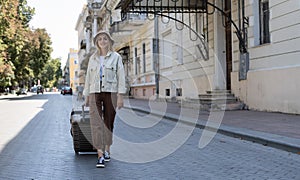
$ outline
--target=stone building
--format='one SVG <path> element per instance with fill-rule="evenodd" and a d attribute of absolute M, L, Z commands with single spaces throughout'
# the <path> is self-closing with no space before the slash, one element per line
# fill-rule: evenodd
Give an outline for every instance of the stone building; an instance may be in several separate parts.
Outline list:
<path fill-rule="evenodd" d="M 78 58 L 78 51 L 72 48 L 70 48 L 68 55 L 67 63 L 66 68 L 68 68 L 67 73 L 65 73 L 66 77 L 65 78 L 67 79 L 67 83 L 65 83 L 65 85 L 70 86 L 75 91 L 76 88 L 79 84 L 79 76 L 80 68 Z"/>
<path fill-rule="evenodd" d="M 257 110 L 272 111 L 300 114 L 300 97 L 296 95 L 300 85 L 299 77 L 300 73 L 300 21 L 299 17 L 300 5 L 298 0 L 227 0 L 221 1 L 207 0 L 176 1 L 168 0 L 160 1 L 145 0 L 141 1 L 123 0 L 88 1 L 79 18 L 76 27 L 79 33 L 79 55 L 83 71 L 93 46 L 90 40 L 98 29 L 109 30 L 116 42 L 115 49 L 122 55 L 127 76 L 129 92 L 134 98 L 151 99 L 163 99 L 180 102 L 182 106 L 201 108 L 227 109 L 246 108 Z"/>

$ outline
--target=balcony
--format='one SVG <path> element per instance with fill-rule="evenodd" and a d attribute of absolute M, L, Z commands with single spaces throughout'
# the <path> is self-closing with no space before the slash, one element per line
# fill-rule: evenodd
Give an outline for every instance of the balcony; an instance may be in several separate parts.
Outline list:
<path fill-rule="evenodd" d="M 155 74 L 153 73 L 149 73 L 147 74 L 141 74 L 136 76 L 135 79 L 133 79 L 130 86 L 133 87 L 141 87 L 154 86 L 156 85 L 155 80 Z"/>
<path fill-rule="evenodd" d="M 118 39 L 118 42 L 115 43 L 121 44 L 129 41 L 128 37 L 129 38 L 132 32 L 139 28 L 144 24 L 147 19 L 146 15 L 142 14 L 138 14 L 134 13 L 134 14 L 129 13 L 126 15 L 126 19 L 120 22 L 115 22 L 115 23 L 111 25 L 110 33 L 111 33 L 114 39 Z"/>
<path fill-rule="evenodd" d="M 133 14 L 129 13 L 126 15 L 126 19 L 120 22 L 115 22 L 111 27 L 111 33 L 124 32 L 129 32 L 133 31 L 137 29 L 144 24 L 145 20 L 147 19 L 146 15 L 142 14 L 133 13 L 135 14 Z"/>

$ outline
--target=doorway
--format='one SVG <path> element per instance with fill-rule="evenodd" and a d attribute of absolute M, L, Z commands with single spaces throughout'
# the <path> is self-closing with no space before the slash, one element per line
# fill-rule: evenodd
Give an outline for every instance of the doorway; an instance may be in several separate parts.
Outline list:
<path fill-rule="evenodd" d="M 231 22 L 227 20 L 225 22 L 225 29 L 226 47 L 226 88 L 227 90 L 231 90 L 231 81 L 232 63 L 232 37 Z M 225 0 L 224 8 L 224 12 L 225 12 L 227 16 L 231 18 L 231 0 Z M 225 19 L 227 19 L 226 17 Z"/>

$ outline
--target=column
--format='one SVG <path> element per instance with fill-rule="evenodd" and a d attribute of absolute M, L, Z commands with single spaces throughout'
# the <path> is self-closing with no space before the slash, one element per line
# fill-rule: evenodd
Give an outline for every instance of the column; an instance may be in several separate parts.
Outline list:
<path fill-rule="evenodd" d="M 98 17 L 96 12 L 94 12 L 94 14 L 93 19 L 94 17 L 93 22 L 93 37 L 95 37 L 95 36 L 98 31 L 98 24 L 97 17 Z"/>
<path fill-rule="evenodd" d="M 90 33 L 90 29 L 87 29 L 85 34 L 86 42 L 86 53 L 89 53 L 91 47 L 91 43 L 90 38 L 91 40 Z"/>
<path fill-rule="evenodd" d="M 226 46 L 225 29 L 222 23 L 222 18 L 223 18 L 222 14 L 217 11 L 214 14 L 214 52 L 215 70 L 212 87 L 213 90 L 226 90 Z M 221 4 L 220 1 L 216 1 L 216 5 L 221 8 Z"/>

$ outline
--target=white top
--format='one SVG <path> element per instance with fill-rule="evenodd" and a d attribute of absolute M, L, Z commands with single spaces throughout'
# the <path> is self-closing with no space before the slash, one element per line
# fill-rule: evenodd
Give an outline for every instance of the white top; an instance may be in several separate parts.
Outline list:
<path fill-rule="evenodd" d="M 104 68 L 103 67 L 103 64 L 105 56 L 101 56 L 99 57 L 100 63 L 100 67 Z"/>
<path fill-rule="evenodd" d="M 100 65 L 100 81 L 102 81 L 103 70 L 103 66 L 104 62 L 103 64 L 105 56 L 101 56 L 99 57 Z"/>

